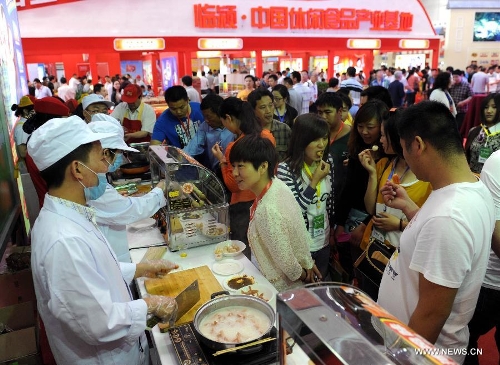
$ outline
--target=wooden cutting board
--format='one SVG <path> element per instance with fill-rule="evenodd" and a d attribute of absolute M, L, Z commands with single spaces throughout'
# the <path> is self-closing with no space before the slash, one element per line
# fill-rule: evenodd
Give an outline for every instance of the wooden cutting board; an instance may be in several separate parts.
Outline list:
<path fill-rule="evenodd" d="M 211 294 L 224 290 L 207 265 L 195 268 L 167 274 L 163 279 L 149 279 L 145 280 L 145 288 L 148 293 L 154 295 L 161 295 L 173 297 L 176 296 L 196 279 L 198 280 L 200 292 L 200 299 L 197 304 L 182 317 L 178 319 L 175 325 L 179 325 L 193 321 L 196 312 L 200 307 L 211 299 Z"/>

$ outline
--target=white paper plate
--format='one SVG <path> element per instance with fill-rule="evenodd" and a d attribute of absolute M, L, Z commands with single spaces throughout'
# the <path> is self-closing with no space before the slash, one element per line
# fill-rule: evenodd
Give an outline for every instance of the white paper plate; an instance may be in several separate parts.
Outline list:
<path fill-rule="evenodd" d="M 240 261 L 231 259 L 227 259 L 220 261 L 216 261 L 212 266 L 212 271 L 216 274 L 225 276 L 232 275 L 236 274 L 242 271 L 244 267 L 242 263 Z"/>
<path fill-rule="evenodd" d="M 156 220 L 152 218 L 147 218 L 142 220 L 129 224 L 129 227 L 136 230 L 152 227 L 155 225 L 156 225 Z"/>

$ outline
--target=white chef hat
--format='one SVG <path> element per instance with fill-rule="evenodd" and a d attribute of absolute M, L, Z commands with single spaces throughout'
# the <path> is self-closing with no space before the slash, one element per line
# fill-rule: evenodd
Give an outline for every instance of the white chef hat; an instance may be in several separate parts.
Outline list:
<path fill-rule="evenodd" d="M 33 132 L 27 144 L 28 152 L 38 169 L 42 171 L 59 161 L 80 146 L 89 143 L 113 136 L 113 133 L 94 133 L 85 122 L 79 116 L 73 116 L 66 118 L 55 118 L 48 121 Z"/>
<path fill-rule="evenodd" d="M 130 151 L 133 152 L 139 152 L 139 150 L 129 147 L 124 141 L 124 132 L 123 128 L 115 118 L 109 115 L 101 113 L 93 114 L 91 121 L 88 125 L 94 132 L 99 133 L 113 133 L 113 136 L 101 139 L 101 144 L 103 148 L 117 149 Z"/>

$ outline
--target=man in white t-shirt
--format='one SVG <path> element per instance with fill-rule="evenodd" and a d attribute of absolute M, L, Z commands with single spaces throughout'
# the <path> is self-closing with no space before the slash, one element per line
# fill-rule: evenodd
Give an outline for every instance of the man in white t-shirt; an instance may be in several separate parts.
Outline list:
<path fill-rule="evenodd" d="M 358 110 L 360 105 L 361 92 L 363 91 L 363 86 L 356 79 L 356 68 L 352 67 L 347 67 L 347 74 L 348 78 L 340 82 L 340 88 L 344 88 L 349 90 L 349 95 L 352 101 L 352 106 L 349 111 L 352 116 L 354 117 Z"/>
<path fill-rule="evenodd" d="M 76 91 L 76 90 L 72 88 L 67 84 L 67 80 L 65 77 L 61 77 L 61 85 L 57 90 L 58 96 L 66 102 L 67 101 L 71 99 L 75 99 Z"/>
<path fill-rule="evenodd" d="M 489 82 L 489 92 L 492 93 L 496 93 L 498 88 L 498 86 L 497 86 L 499 82 L 498 75 L 496 72 L 497 66 L 490 66 L 488 70 L 488 75 L 489 79 L 488 84 Z"/>
<path fill-rule="evenodd" d="M 73 74 L 70 80 L 69 81 L 69 86 L 76 91 L 78 86 L 80 83 L 80 81 L 78 79 L 76 74 Z"/>
<path fill-rule="evenodd" d="M 492 237 L 490 254 L 485 277 L 481 288 L 477 305 L 473 316 L 468 326 L 470 334 L 468 350 L 478 349 L 478 338 L 496 327 L 496 338 L 500 332 L 500 312 L 498 309 L 500 306 L 500 198 L 500 149 L 491 155 L 486 161 L 481 172 L 481 180 L 486 186 L 490 192 L 494 201 L 495 207 L 495 229 Z M 478 357 L 474 350 L 468 352 L 465 364 L 478 365 Z M 497 349 L 500 353 L 499 343 L 497 341 Z"/>
<path fill-rule="evenodd" d="M 200 78 L 201 82 L 201 94 L 203 95 L 208 93 L 209 91 L 209 83 L 204 70 L 203 72 L 202 70 Z"/>
<path fill-rule="evenodd" d="M 297 71 L 293 71 L 291 76 L 293 83 L 293 89 L 297 91 L 302 97 L 302 101 L 301 108 L 297 110 L 300 115 L 304 114 L 309 113 L 309 108 L 312 103 L 312 94 L 310 88 L 306 84 L 302 82 L 302 78 L 301 74 Z"/>
<path fill-rule="evenodd" d="M 494 207 L 492 198 L 486 186 L 472 174 L 466 160 L 456 122 L 448 108 L 441 103 L 433 101 L 425 101 L 407 108 L 397 123 L 405 160 L 418 179 L 430 182 L 434 190 L 421 208 L 408 198 L 404 188 L 389 181 L 381 189 L 386 206 L 401 209 L 410 220 L 400 239 L 400 246 L 392 256 L 384 272 L 379 292 L 378 303 L 423 337 L 440 348 L 454 351 L 445 353 L 459 363 L 464 361 L 469 335 L 467 325 L 473 315 L 480 289 L 486 270 L 494 223 Z M 401 220 L 400 224 L 401 230 L 405 223 Z"/>
<path fill-rule="evenodd" d="M 52 93 L 48 87 L 42 84 L 40 80 L 37 78 L 34 79 L 35 89 L 35 95 L 36 99 L 43 99 L 41 98 L 52 96 Z"/>
<path fill-rule="evenodd" d="M 111 101 L 111 97 L 113 89 L 113 84 L 109 75 L 106 75 L 105 78 L 105 82 L 104 86 L 107 92 L 107 95 L 106 100 Z"/>
<path fill-rule="evenodd" d="M 197 102 L 200 103 L 201 99 L 200 95 L 197 90 L 193 87 L 193 79 L 190 75 L 186 75 L 181 78 L 181 81 L 188 95 L 189 101 L 193 102 Z"/>
<path fill-rule="evenodd" d="M 479 71 L 475 73 L 472 77 L 471 81 L 471 85 L 474 93 L 476 94 L 480 94 L 489 93 L 489 75 L 485 73 L 485 68 L 481 66 L 480 68 L 479 66 Z"/>

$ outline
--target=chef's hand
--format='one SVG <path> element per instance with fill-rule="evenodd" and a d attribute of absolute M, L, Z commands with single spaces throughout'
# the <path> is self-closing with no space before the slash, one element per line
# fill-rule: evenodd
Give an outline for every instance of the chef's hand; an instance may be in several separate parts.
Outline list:
<path fill-rule="evenodd" d="M 136 269 L 135 278 L 142 277 L 152 277 L 152 278 L 168 274 L 170 271 L 178 268 L 178 265 L 167 260 L 160 259 L 158 260 L 148 260 L 141 262 L 137 264 Z"/>
<path fill-rule="evenodd" d="M 161 180 L 156 186 L 156 187 L 161 189 L 162 190 L 164 195 L 165 195 L 166 191 L 166 186 L 167 188 L 165 180 Z"/>
<path fill-rule="evenodd" d="M 162 323 L 169 323 L 170 326 L 173 326 L 177 319 L 178 305 L 174 298 L 168 297 L 167 296 L 151 295 L 143 298 L 147 305 L 148 310 L 147 314 L 152 314 L 160 319 Z"/>

